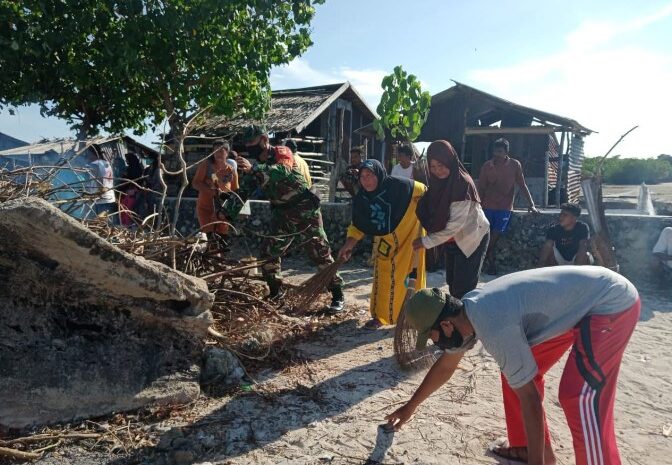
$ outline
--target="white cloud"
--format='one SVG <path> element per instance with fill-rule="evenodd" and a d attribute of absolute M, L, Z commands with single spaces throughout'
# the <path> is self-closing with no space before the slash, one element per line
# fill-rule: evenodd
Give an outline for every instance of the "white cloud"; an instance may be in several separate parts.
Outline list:
<path fill-rule="evenodd" d="M 349 81 L 374 110 L 377 105 L 382 94 L 381 81 L 388 72 L 375 69 L 365 69 L 359 70 L 346 67 L 342 67 L 326 71 L 318 70 L 312 67 L 306 59 L 298 58 L 288 64 L 274 69 L 271 74 L 272 89 L 278 89 L 313 86 Z"/>
<path fill-rule="evenodd" d="M 593 156 L 605 153 L 621 134 L 634 125 L 639 124 L 640 128 L 629 136 L 615 151 L 628 156 L 654 156 L 660 153 L 672 153 L 672 146 L 667 135 L 667 121 L 672 102 L 672 93 L 669 89 L 672 78 L 672 53 L 652 50 L 636 45 L 620 46 L 613 43 L 616 39 L 645 30 L 649 26 L 672 16 L 672 4 L 653 13 L 624 22 L 604 21 L 588 21 L 567 36 L 565 48 L 555 53 L 499 68 L 473 70 L 468 76 L 471 84 L 516 102 L 574 118 L 586 126 L 599 132 L 586 139 L 586 154 Z"/>

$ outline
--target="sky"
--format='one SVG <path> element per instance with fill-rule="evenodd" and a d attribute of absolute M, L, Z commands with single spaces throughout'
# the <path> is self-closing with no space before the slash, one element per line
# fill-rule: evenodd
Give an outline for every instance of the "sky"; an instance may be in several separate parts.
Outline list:
<path fill-rule="evenodd" d="M 518 103 L 572 118 L 597 132 L 586 138 L 585 151 L 588 156 L 603 155 L 621 135 L 635 125 L 640 125 L 614 152 L 627 157 L 650 157 L 663 153 L 672 154 L 672 138 L 669 134 L 672 100 L 672 1 L 568 0 L 560 2 L 476 0 L 468 2 L 453 0 L 326 0 L 325 4 L 318 6 L 312 29 L 313 46 L 301 57 L 272 71 L 271 80 L 274 89 L 290 88 L 350 81 L 375 110 L 381 94 L 380 81 L 398 65 L 419 77 L 425 90 L 434 94 L 451 87 L 453 79 Z M 64 122 L 53 118 L 43 119 L 36 107 L 23 107 L 12 117 L 5 111 L 0 112 L 0 131 L 28 141 L 71 134 Z M 145 142 L 153 140 L 149 134 L 142 138 Z"/>

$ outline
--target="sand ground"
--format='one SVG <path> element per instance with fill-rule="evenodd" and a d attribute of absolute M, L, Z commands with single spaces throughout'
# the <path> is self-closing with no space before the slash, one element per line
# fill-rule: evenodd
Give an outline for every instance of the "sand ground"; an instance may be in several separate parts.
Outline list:
<path fill-rule="evenodd" d="M 604 199 L 609 199 L 629 201 L 636 205 L 639 193 L 639 186 L 635 185 L 613 185 L 605 184 L 603 190 Z M 654 200 L 668 203 L 672 203 L 672 183 L 660 183 L 662 184 L 649 185 L 650 192 Z"/>
<path fill-rule="evenodd" d="M 425 373 L 406 374 L 396 367 L 392 349 L 392 330 L 365 331 L 360 327 L 366 319 L 370 277 L 370 270 L 347 269 L 345 273 L 348 283 L 348 304 L 358 307 L 358 321 L 349 321 L 330 331 L 317 341 L 300 347 L 301 353 L 311 361 L 269 378 L 259 386 L 259 394 L 229 399 L 203 413 L 203 435 L 215 435 L 220 446 L 202 463 L 223 464 L 474 464 L 506 464 L 487 453 L 488 448 L 505 433 L 498 368 L 480 344 L 468 355 L 454 378 L 418 410 L 412 422 L 396 433 L 387 433 L 380 427 L 385 415 L 404 403 L 415 390 Z M 644 306 L 641 320 L 625 355 L 616 404 L 616 429 L 624 464 L 672 464 L 672 356 L 669 349 L 672 333 L 672 295 L 655 288 L 643 289 Z M 559 464 L 574 464 L 570 435 L 557 400 L 557 390 L 563 364 L 559 363 L 548 375 L 545 402 Z M 432 286 L 443 285 L 443 274 L 432 273 L 428 282 Z M 294 280 L 308 275 L 295 273 Z"/>
<path fill-rule="evenodd" d="M 322 332 L 311 342 L 298 346 L 305 361 L 279 373 L 263 372 L 255 374 L 258 383 L 253 391 L 222 398 L 202 398 L 189 413 L 189 422 L 179 418 L 152 427 L 163 431 L 162 442 L 168 442 L 176 434 L 182 444 L 198 443 L 204 452 L 182 463 L 209 465 L 268 464 L 357 464 L 361 465 L 400 464 L 508 464 L 488 454 L 488 448 L 505 434 L 505 429 L 498 367 L 479 344 L 468 354 L 453 379 L 418 409 L 413 420 L 398 432 L 389 433 L 380 428 L 385 416 L 408 400 L 425 373 L 405 373 L 394 362 L 391 329 L 368 331 L 360 328 L 368 318 L 368 300 L 371 282 L 371 269 L 350 266 L 343 271 L 347 283 L 347 303 L 354 317 Z M 643 298 L 643 313 L 624 358 L 616 402 L 616 430 L 624 465 L 660 465 L 672 463 L 672 290 L 653 287 L 640 287 Z M 574 464 L 570 435 L 557 400 L 557 389 L 563 365 L 561 361 L 547 376 L 545 404 L 559 465 Z M 177 463 L 151 454 L 134 459 L 88 453 L 80 448 L 71 447 L 41 461 L 45 464 L 84 464 Z M 286 263 L 292 281 L 299 282 L 311 275 L 299 263 Z M 444 278 L 440 272 L 429 275 L 428 286 L 442 286 Z"/>

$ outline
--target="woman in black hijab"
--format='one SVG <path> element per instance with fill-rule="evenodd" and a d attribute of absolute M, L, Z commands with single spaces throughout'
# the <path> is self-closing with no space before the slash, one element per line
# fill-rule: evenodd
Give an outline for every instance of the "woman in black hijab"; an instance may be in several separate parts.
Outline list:
<path fill-rule="evenodd" d="M 374 279 L 370 303 L 372 319 L 365 327 L 373 328 L 396 323 L 406 292 L 405 282 L 409 274 L 417 268 L 416 289 L 425 287 L 424 249 L 418 252 L 414 261 L 413 241 L 422 235 L 422 229 L 415 212 L 418 201 L 427 189 L 423 184 L 406 179 L 389 176 L 378 160 L 365 160 L 360 167 L 359 182 L 359 191 L 353 200 L 352 211 L 352 223 L 348 229 L 346 242 L 339 253 L 339 259 L 348 260 L 356 243 L 367 235 L 375 236 L 375 252 Z"/>

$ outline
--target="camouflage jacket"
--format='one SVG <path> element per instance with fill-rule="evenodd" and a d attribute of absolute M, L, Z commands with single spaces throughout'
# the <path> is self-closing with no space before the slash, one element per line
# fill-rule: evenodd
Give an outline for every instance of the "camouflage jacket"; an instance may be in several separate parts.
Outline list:
<path fill-rule="evenodd" d="M 248 200 L 256 190 L 260 188 L 265 196 L 270 202 L 272 207 L 280 208 L 293 206 L 298 198 L 297 196 L 309 192 L 307 182 L 304 177 L 299 171 L 277 163 L 272 164 L 258 164 L 254 166 L 251 172 L 246 174 L 240 179 L 237 194 L 226 205 L 224 209 L 227 218 L 234 219 L 238 216 L 244 202 Z"/>
<path fill-rule="evenodd" d="M 359 189 L 359 165 L 351 165 L 347 167 L 346 172 L 341 175 L 339 179 L 345 189 L 350 195 L 351 197 L 355 197 Z"/>

